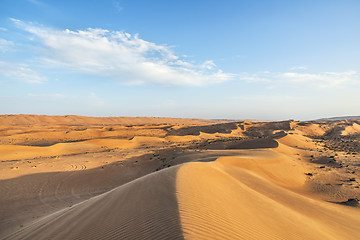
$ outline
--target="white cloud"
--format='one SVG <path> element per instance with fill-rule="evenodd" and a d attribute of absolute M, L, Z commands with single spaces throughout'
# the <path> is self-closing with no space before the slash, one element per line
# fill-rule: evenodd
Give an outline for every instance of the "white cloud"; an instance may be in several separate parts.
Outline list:
<path fill-rule="evenodd" d="M 124 32 L 101 29 L 92 29 L 73 31 L 67 29 L 63 31 L 44 27 L 22 22 L 16 19 L 11 19 L 19 27 L 30 33 L 38 38 L 46 50 L 47 54 L 44 58 L 48 64 L 90 74 L 111 78 L 123 82 L 131 84 L 156 83 L 168 85 L 191 85 L 198 86 L 226 81 L 234 78 L 233 74 L 221 72 L 212 61 L 206 61 L 202 64 L 196 65 L 179 58 L 168 46 L 160 45 L 140 39 L 138 35 L 134 35 Z"/>
<path fill-rule="evenodd" d="M 212 69 L 216 68 L 216 65 L 213 61 L 209 60 L 207 61 L 205 61 L 201 66 L 202 69 L 210 70 L 214 70 Z"/>
<path fill-rule="evenodd" d="M 25 64 L 16 64 L 8 63 L 0 61 L 0 74 L 10 78 L 14 80 L 19 81 L 30 83 L 34 83 L 38 84 L 43 82 L 47 79 L 46 78 L 41 76 L 35 71 Z"/>
<path fill-rule="evenodd" d="M 0 27 L 0 31 L 7 31 L 9 29 L 2 27 Z"/>

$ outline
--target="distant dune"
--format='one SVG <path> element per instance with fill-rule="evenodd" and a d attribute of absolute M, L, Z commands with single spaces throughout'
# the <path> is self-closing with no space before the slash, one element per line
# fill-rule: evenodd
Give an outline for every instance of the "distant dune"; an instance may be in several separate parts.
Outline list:
<path fill-rule="evenodd" d="M 225 121 L 197 119 L 175 118 L 137 117 L 88 117 L 72 115 L 59 116 L 39 115 L 31 115 L 20 114 L 16 115 L 0 115 L 0 125 L 32 125 L 36 124 L 43 125 L 55 124 L 60 125 L 86 125 L 93 124 L 102 125 L 100 124 L 109 125 L 113 125 L 117 124 L 126 125 L 157 124 L 198 124 L 196 125 L 204 124 L 208 124 L 221 122 L 225 122 Z"/>
<path fill-rule="evenodd" d="M 306 122 L 294 121 L 266 122 L 250 121 L 228 122 L 191 119 L 145 118 L 92 118 L 77 116 L 58 116 L 13 115 L 0 117 L 0 239 L 347 239 L 359 239 L 360 233 L 360 164 L 360 120 Z"/>
<path fill-rule="evenodd" d="M 339 116 L 341 117 L 337 117 L 323 118 L 315 120 L 316 121 L 338 121 L 345 120 L 360 119 L 360 116 Z"/>

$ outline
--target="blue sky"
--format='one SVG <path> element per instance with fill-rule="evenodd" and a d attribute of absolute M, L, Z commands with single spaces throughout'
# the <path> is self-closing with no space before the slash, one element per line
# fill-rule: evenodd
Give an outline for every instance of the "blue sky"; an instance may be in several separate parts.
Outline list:
<path fill-rule="evenodd" d="M 60 115 L 71 114 L 91 116 L 138 116 L 249 119 L 269 120 L 296 119 L 302 120 L 341 115 L 360 115 L 360 2 L 356 0 L 277 1 L 263 0 L 188 1 L 92 0 L 84 1 L 0 0 L 0 114 L 43 114 Z"/>

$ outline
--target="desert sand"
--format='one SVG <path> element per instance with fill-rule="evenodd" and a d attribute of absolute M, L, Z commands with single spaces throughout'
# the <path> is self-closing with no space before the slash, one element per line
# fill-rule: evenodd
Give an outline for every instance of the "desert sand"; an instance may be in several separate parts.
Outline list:
<path fill-rule="evenodd" d="M 73 116 L 4 115 L 0 117 L 0 239 L 360 239 L 360 210 L 358 200 L 360 196 L 360 120 L 298 122 L 294 121 L 270 122 L 238 121 L 218 121 L 195 119 L 144 118 L 96 118 Z"/>

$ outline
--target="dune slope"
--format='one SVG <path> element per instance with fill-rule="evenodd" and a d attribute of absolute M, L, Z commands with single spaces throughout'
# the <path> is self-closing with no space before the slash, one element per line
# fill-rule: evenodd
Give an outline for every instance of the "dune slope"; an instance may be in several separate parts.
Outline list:
<path fill-rule="evenodd" d="M 177 167 L 174 167 L 167 170 L 155 174 L 151 174 L 119 187 L 107 193 L 98 196 L 74 206 L 55 213 L 43 218 L 13 234 L 4 239 L 118 239 L 182 239 L 181 225 L 178 216 L 178 211 L 175 190 L 176 175 Z"/>
<path fill-rule="evenodd" d="M 280 153 L 267 149 L 265 150 L 244 150 L 245 154 L 240 157 L 222 157 L 213 162 L 193 162 L 170 168 L 145 176 L 94 198 L 46 217 L 29 225 L 5 238 L 6 239 L 346 239 L 356 239 L 360 232 L 360 209 L 333 204 L 312 199 L 304 194 L 303 186 L 306 180 L 303 165 Z"/>
<path fill-rule="evenodd" d="M 315 200 L 295 192 L 302 192 L 301 187 L 305 181 L 301 167 L 291 160 L 279 154 L 275 154 L 268 150 L 267 156 L 262 154 L 262 158 L 252 158 L 244 157 L 240 158 L 228 157 L 220 158 L 216 162 L 206 163 L 189 163 L 180 168 L 177 179 L 177 186 L 180 216 L 185 239 L 357 239 L 360 233 L 360 210 Z"/>

